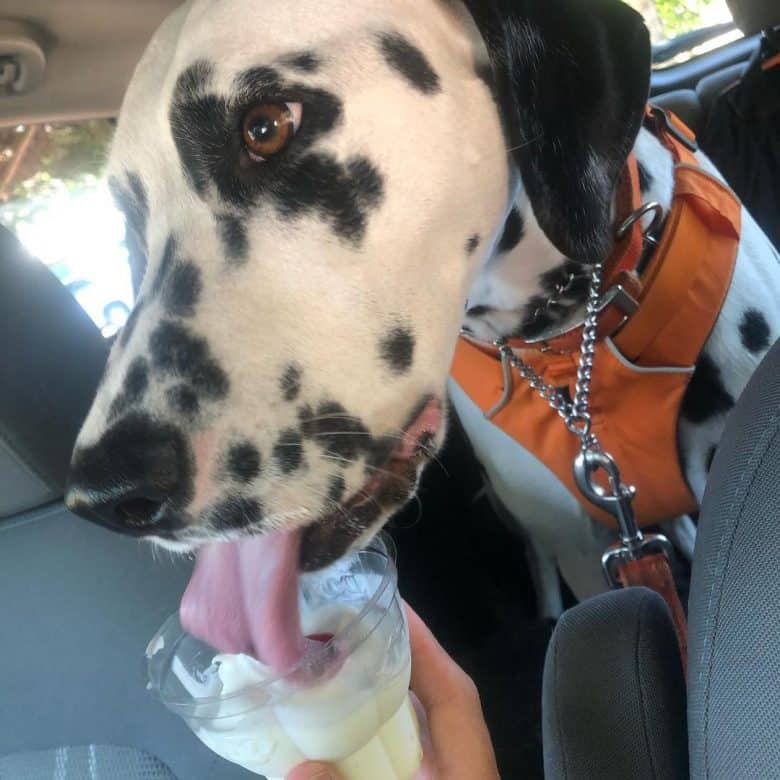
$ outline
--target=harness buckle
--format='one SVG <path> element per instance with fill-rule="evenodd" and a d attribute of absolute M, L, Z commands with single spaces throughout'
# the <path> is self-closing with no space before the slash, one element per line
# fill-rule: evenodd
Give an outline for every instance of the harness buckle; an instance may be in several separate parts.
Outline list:
<path fill-rule="evenodd" d="M 503 378 L 503 389 L 502 396 L 495 405 L 484 413 L 484 418 L 490 420 L 507 405 L 513 393 L 514 387 L 512 372 L 512 359 L 513 355 L 511 347 L 502 339 L 493 342 L 493 346 L 498 347 L 501 362 Z"/>
<path fill-rule="evenodd" d="M 622 284 L 615 284 L 606 291 L 600 299 L 598 304 L 597 313 L 600 314 L 613 303 L 625 316 L 624 320 L 617 327 L 621 327 L 625 322 L 639 307 L 639 303 Z M 548 328 L 533 337 L 525 337 L 524 341 L 528 344 L 543 344 L 542 352 L 559 352 L 549 345 L 549 342 L 574 330 L 584 324 L 584 315 L 574 320 L 566 321 Z"/>
<path fill-rule="evenodd" d="M 690 151 L 695 153 L 700 149 L 696 140 L 689 137 L 679 130 L 671 120 L 667 112 L 663 109 L 652 104 L 649 108 L 649 115 L 656 124 L 656 128 L 662 128 Z"/>

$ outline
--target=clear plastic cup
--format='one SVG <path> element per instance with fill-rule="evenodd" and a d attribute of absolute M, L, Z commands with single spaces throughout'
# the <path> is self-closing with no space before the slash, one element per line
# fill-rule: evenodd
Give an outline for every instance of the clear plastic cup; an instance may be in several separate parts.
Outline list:
<path fill-rule="evenodd" d="M 165 623 L 147 647 L 148 686 L 171 711 L 181 716 L 203 743 L 224 758 L 272 780 L 280 779 L 297 765 L 310 759 L 335 763 L 346 780 L 411 780 L 423 760 L 416 715 L 408 696 L 411 666 L 407 621 L 398 592 L 392 542 L 383 535 L 363 549 L 321 571 L 301 575 L 299 595 L 303 633 L 312 639 L 301 663 L 281 677 L 248 655 L 225 656 L 183 630 L 176 614 Z"/>

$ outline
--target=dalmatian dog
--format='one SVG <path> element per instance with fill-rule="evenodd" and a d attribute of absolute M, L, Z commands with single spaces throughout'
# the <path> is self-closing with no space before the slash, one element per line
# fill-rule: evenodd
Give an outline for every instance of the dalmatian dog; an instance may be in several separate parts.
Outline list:
<path fill-rule="evenodd" d="M 534 330 L 533 312 L 572 265 L 585 266 L 610 252 L 612 193 L 630 150 L 637 151 L 647 197 L 669 205 L 672 177 L 670 156 L 640 127 L 648 91 L 649 40 L 641 18 L 616 0 L 263 0 L 190 0 L 162 25 L 138 66 L 124 100 L 109 163 L 111 189 L 126 218 L 137 300 L 132 315 L 112 348 L 103 380 L 75 445 L 67 499 L 70 509 L 94 521 L 178 552 L 198 551 L 197 566 L 180 608 L 184 625 L 226 651 L 252 650 L 279 668 L 294 663 L 302 650 L 295 620 L 297 572 L 320 568 L 367 541 L 413 495 L 421 472 L 445 439 L 449 367 L 461 327 L 488 338 Z M 733 288 L 702 357 L 684 405 L 679 436 L 691 485 L 699 495 L 727 413 L 780 327 L 780 265 L 770 245 L 747 214 Z M 510 484 L 508 506 L 536 505 L 563 490 L 540 479 L 516 447 L 506 458 L 522 465 Z M 565 316 L 583 305 L 587 291 L 577 286 L 550 316 Z M 564 523 L 551 511 L 542 518 L 553 538 Z M 489 433 L 465 421 L 481 450 Z M 468 406 L 450 385 L 456 407 L 468 418 Z"/>

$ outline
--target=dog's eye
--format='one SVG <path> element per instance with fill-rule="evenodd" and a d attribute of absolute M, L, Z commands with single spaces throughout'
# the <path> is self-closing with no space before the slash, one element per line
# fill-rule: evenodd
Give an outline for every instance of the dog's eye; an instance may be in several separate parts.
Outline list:
<path fill-rule="evenodd" d="M 262 162 L 285 149 L 297 131 L 300 122 L 301 110 L 300 104 L 280 103 L 261 103 L 250 109 L 245 115 L 242 123 L 243 141 L 249 156 L 257 162 Z"/>

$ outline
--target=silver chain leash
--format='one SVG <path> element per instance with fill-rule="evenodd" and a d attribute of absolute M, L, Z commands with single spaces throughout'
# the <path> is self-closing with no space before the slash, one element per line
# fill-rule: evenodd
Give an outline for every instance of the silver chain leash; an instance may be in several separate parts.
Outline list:
<path fill-rule="evenodd" d="M 606 551 L 602 557 L 602 564 L 609 586 L 616 587 L 619 583 L 616 574 L 617 567 L 626 560 L 634 560 L 653 552 L 660 552 L 669 557 L 671 553 L 671 543 L 662 535 L 644 535 L 637 525 L 632 505 L 636 492 L 635 487 L 623 484 L 617 464 L 612 456 L 604 451 L 597 437 L 593 432 L 590 405 L 594 360 L 596 347 L 601 286 L 604 264 L 600 262 L 592 266 L 579 358 L 576 373 L 574 398 L 569 402 L 561 391 L 545 381 L 521 357 L 517 355 L 503 338 L 493 342 L 499 350 L 504 373 L 504 397 L 484 415 L 489 419 L 505 406 L 512 394 L 512 367 L 562 419 L 568 430 L 580 439 L 580 451 L 573 464 L 575 483 L 588 501 L 614 516 L 618 523 L 620 542 Z M 608 488 L 602 487 L 593 477 L 600 470 L 605 472 Z M 628 219 L 640 218 L 644 212 L 640 209 Z"/>
<path fill-rule="evenodd" d="M 575 384 L 575 393 L 572 401 L 568 401 L 560 390 L 544 381 L 525 361 L 514 352 L 504 339 L 493 342 L 500 352 L 502 363 L 516 369 L 519 373 L 548 405 L 558 413 L 569 431 L 580 438 L 582 451 L 602 452 L 598 439 L 592 432 L 592 422 L 590 412 L 590 395 L 597 334 L 600 292 L 603 270 L 603 262 L 598 262 L 591 268 L 590 285 L 583 327 L 583 333 Z M 505 390 L 510 390 L 509 377 L 505 376 Z M 485 416 L 490 417 L 494 413 L 492 409 Z"/>

